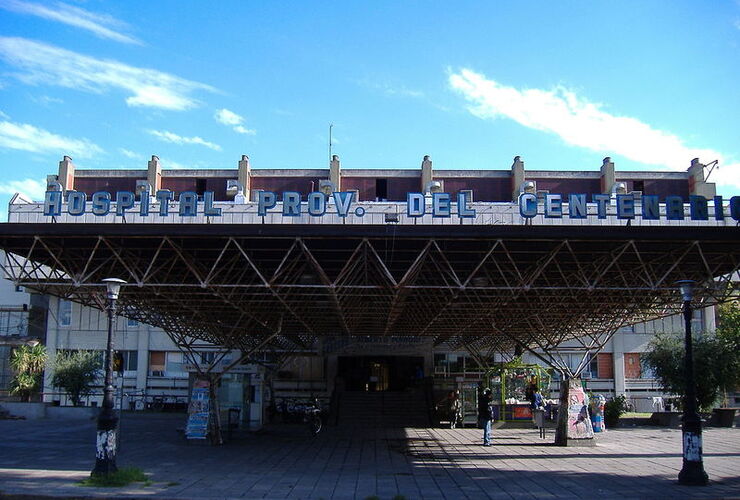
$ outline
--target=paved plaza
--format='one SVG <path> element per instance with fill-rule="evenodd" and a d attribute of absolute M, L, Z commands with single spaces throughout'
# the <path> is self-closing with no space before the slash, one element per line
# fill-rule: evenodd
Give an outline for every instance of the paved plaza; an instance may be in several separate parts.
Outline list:
<path fill-rule="evenodd" d="M 705 432 L 705 467 L 712 483 L 707 487 L 682 487 L 675 482 L 681 466 L 681 431 L 653 428 L 616 429 L 598 436 L 598 447 L 552 447 L 552 434 L 543 442 L 535 429 L 496 429 L 492 447 L 481 447 L 479 429 L 352 429 L 327 427 L 317 438 L 309 437 L 304 427 L 277 427 L 255 434 L 241 436 L 218 448 L 186 443 L 175 429 L 184 424 L 184 416 L 163 414 L 124 415 L 119 466 L 138 466 L 150 475 L 152 484 L 98 490 L 74 484 L 87 476 L 94 462 L 95 425 L 93 421 L 0 421 L 0 496 L 22 498 L 46 495 L 63 497 L 212 498 L 377 498 L 390 499 L 399 494 L 407 499 L 616 498 L 740 498 L 740 429 L 709 428 Z"/>

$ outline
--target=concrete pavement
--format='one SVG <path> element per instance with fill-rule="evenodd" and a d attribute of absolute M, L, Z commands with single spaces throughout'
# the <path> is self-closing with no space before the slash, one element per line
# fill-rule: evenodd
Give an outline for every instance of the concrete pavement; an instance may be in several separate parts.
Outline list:
<path fill-rule="evenodd" d="M 303 426 L 281 426 L 261 433 L 242 436 L 219 448 L 187 443 L 175 429 L 184 425 L 184 415 L 152 414 L 124 415 L 118 466 L 138 466 L 151 476 L 152 485 L 97 489 L 78 486 L 75 482 L 86 477 L 94 463 L 95 421 L 0 421 L 0 495 L 50 495 L 63 497 L 212 498 L 333 498 L 340 499 L 376 497 L 388 500 L 399 494 L 408 499 L 472 499 L 593 498 L 598 499 L 661 498 L 740 498 L 740 429 L 706 429 L 704 434 L 705 466 L 712 484 L 707 487 L 682 487 L 675 482 L 681 466 L 681 433 L 677 430 L 658 428 L 618 429 L 599 435 L 597 447 L 558 448 L 539 438 L 536 429 L 496 429 L 492 447 L 481 447 L 480 429 L 433 429 L 419 428 L 373 429 L 325 428 L 318 437 L 311 437 Z"/>

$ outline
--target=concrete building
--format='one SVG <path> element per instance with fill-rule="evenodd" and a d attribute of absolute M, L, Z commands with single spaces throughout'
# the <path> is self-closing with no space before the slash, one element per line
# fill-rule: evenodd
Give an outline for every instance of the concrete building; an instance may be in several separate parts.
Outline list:
<path fill-rule="evenodd" d="M 724 227 L 728 207 L 704 176 L 704 166 L 695 158 L 686 172 L 618 172 L 610 158 L 605 158 L 600 168 L 589 171 L 525 170 L 522 158 L 515 157 L 511 167 L 500 170 L 434 170 L 431 159 L 425 155 L 420 168 L 404 170 L 342 169 L 338 157 L 333 156 L 329 169 L 252 169 L 248 156 L 242 156 L 234 170 L 165 170 L 155 155 L 143 170 L 77 170 L 69 156 L 61 160 L 58 173 L 48 177 L 49 191 L 43 204 L 15 197 L 8 208 L 10 223 L 54 223 L 103 225 L 212 224 L 218 217 L 228 224 L 277 225 L 302 224 L 409 225 L 489 227 L 499 225 L 599 226 L 604 228 L 635 225 L 681 228 L 686 225 L 683 212 L 704 207 L 703 225 Z M 371 331 L 342 336 L 336 331 L 327 331 L 304 351 L 280 360 L 280 350 L 265 354 L 260 363 L 249 362 L 221 381 L 223 400 L 242 407 L 253 423 L 263 420 L 269 400 L 318 394 L 330 401 L 336 390 L 366 392 L 405 391 L 424 379 L 432 385 L 434 397 L 456 388 L 472 388 L 486 374 L 470 351 L 435 343 L 433 337 Z M 140 409 L 153 404 L 172 408 L 186 403 L 193 362 L 207 366 L 218 358 L 220 350 L 206 341 L 193 351 L 197 359 L 188 359 L 164 330 L 139 322 L 145 315 L 129 314 L 118 321 L 115 344 L 123 361 L 122 384 L 123 404 Z M 637 410 L 651 411 L 654 397 L 662 395 L 653 377 L 641 367 L 640 355 L 656 332 L 681 332 L 681 320 L 671 316 L 622 328 L 588 362 L 583 374 L 589 391 L 628 395 Z M 52 364 L 56 351 L 74 349 L 104 350 L 106 318 L 99 310 L 60 298 L 48 297 L 45 336 Z M 553 348 L 570 368 L 577 368 L 584 354 L 576 342 L 568 341 Z M 339 192 L 347 193 L 360 205 L 355 212 L 342 215 L 326 208 L 342 202 Z M 698 309 L 694 326 L 703 330 L 714 329 L 713 309 Z M 55 392 L 46 373 L 44 400 L 67 405 L 67 396 Z M 572 211 L 568 221 L 566 205 L 579 202 L 568 193 L 584 193 L 582 218 Z M 419 193 L 421 213 L 403 212 L 398 206 L 413 199 L 409 193 Z M 316 286 L 310 273 L 296 272 L 294 286 Z M 512 349 L 487 356 L 486 363 L 507 361 L 515 353 Z M 540 207 L 529 217 L 520 199 L 528 194 Z M 438 216 L 454 204 L 460 220 Z M 542 364 L 535 354 L 523 353 L 525 364 Z M 665 201 L 680 209 L 681 219 L 671 217 Z M 218 364 L 225 367 L 239 355 L 229 352 Z M 86 404 L 99 404 L 100 396 L 90 396 Z M 312 213 L 312 199 L 324 210 Z M 471 285 L 484 291 L 486 281 Z M 654 218 L 646 206 L 654 202 Z M 178 214 L 173 200 L 180 201 Z M 693 200 L 686 208 L 682 200 Z M 261 212 L 266 206 L 275 212 Z"/>

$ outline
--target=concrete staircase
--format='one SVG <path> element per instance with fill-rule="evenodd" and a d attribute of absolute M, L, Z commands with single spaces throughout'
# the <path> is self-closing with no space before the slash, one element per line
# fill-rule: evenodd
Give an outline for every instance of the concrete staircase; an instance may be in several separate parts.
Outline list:
<path fill-rule="evenodd" d="M 338 425 L 342 427 L 366 427 L 383 428 L 406 427 L 429 427 L 430 423 L 424 393 L 420 390 L 394 392 L 354 392 L 350 391 L 339 393 L 338 410 Z"/>

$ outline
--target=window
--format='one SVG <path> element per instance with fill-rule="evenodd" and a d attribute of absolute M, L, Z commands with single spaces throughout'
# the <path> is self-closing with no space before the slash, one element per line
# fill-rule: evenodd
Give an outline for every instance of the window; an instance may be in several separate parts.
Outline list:
<path fill-rule="evenodd" d="M 127 327 L 134 328 L 135 328 L 139 326 L 139 322 L 135 319 L 129 318 L 127 318 Z"/>
<path fill-rule="evenodd" d="M 599 353 L 597 356 L 597 375 L 594 375 L 598 378 L 605 379 L 613 379 L 613 353 Z"/>
<path fill-rule="evenodd" d="M 15 335 L 25 335 L 27 331 L 27 312 L 23 311 L 18 311 L 4 310 L 0 312 L 0 336 Z"/>
<path fill-rule="evenodd" d="M 128 351 L 120 351 L 121 357 L 122 355 L 123 366 L 122 368 L 124 372 L 129 371 L 136 371 L 138 368 L 138 352 L 130 350 Z"/>
<path fill-rule="evenodd" d="M 387 201 L 388 195 L 388 183 L 387 179 L 376 179 L 376 201 Z"/>
<path fill-rule="evenodd" d="M 598 355 L 593 355 L 590 359 L 588 367 L 588 371 L 590 372 L 592 378 L 599 378 L 598 361 Z"/>
<path fill-rule="evenodd" d="M 703 332 L 704 328 L 704 324 L 703 320 L 704 316 L 704 309 L 694 308 L 696 309 L 692 309 L 692 313 L 691 328 L 693 333 Z"/>
<path fill-rule="evenodd" d="M 14 373 L 10 366 L 11 346 L 0 345 L 0 390 L 7 390 L 11 381 L 14 377 Z"/>
<path fill-rule="evenodd" d="M 165 370 L 167 376 L 176 376 L 185 373 L 183 362 L 183 354 L 180 352 L 166 352 L 166 363 Z"/>
<path fill-rule="evenodd" d="M 641 371 L 640 353 L 625 353 L 624 356 L 625 374 L 625 378 L 630 379 L 636 379 L 641 378 Z"/>
<path fill-rule="evenodd" d="M 640 353 L 639 355 L 641 371 L 640 374 L 640 378 L 645 379 L 655 379 L 655 374 L 652 368 L 647 365 L 645 359 L 645 353 Z"/>
<path fill-rule="evenodd" d="M 213 363 L 216 357 L 216 353 L 214 352 L 201 352 L 200 355 L 200 361 L 201 365 L 209 365 Z"/>
<path fill-rule="evenodd" d="M 200 197 L 202 197 L 207 188 L 207 179 L 203 178 L 200 178 L 196 179 L 196 185 L 195 190 L 196 194 Z"/>
<path fill-rule="evenodd" d="M 72 308 L 72 302 L 64 299 L 60 299 L 58 305 L 59 303 L 58 312 L 58 326 L 71 326 Z"/>
<path fill-rule="evenodd" d="M 165 357 L 166 353 L 163 351 L 151 351 L 149 357 L 149 371 L 151 376 L 158 377 L 156 376 L 162 377 L 164 376 L 165 366 Z"/>

